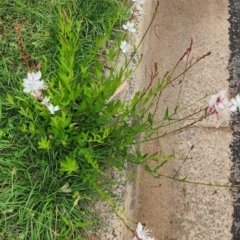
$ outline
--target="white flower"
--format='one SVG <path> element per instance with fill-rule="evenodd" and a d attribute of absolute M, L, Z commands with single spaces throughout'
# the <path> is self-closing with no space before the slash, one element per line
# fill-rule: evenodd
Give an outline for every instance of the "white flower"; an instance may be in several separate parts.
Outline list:
<path fill-rule="evenodd" d="M 135 235 L 132 240 L 138 240 L 138 239 Z"/>
<path fill-rule="evenodd" d="M 145 0 L 131 0 L 137 4 L 143 5 L 145 2 Z"/>
<path fill-rule="evenodd" d="M 39 71 L 35 73 L 33 72 L 28 72 L 27 75 L 27 80 L 36 81 L 40 80 L 42 75 L 40 71 Z"/>
<path fill-rule="evenodd" d="M 133 23 L 129 21 L 128 20 L 126 24 L 123 24 L 123 29 L 129 31 L 127 32 L 135 33 L 136 32 L 136 28 L 134 27 L 134 23 Z"/>
<path fill-rule="evenodd" d="M 215 107 L 217 116 L 218 118 L 219 114 L 221 115 L 230 116 L 228 115 L 232 112 L 231 110 L 232 102 L 230 101 L 226 98 L 224 99 L 220 102 L 215 105 Z"/>
<path fill-rule="evenodd" d="M 219 102 L 220 102 L 227 98 L 226 94 L 227 92 L 227 90 L 223 90 L 219 91 L 219 93 L 212 96 L 211 97 L 209 101 L 209 107 L 212 108 Z"/>
<path fill-rule="evenodd" d="M 42 94 L 42 90 L 45 89 L 45 82 L 40 80 L 42 75 L 40 71 L 37 72 L 36 73 L 32 72 L 27 74 L 27 78 L 23 79 L 23 83 L 24 89 L 22 90 L 26 93 L 30 93 L 32 96 L 36 97 L 40 97 Z"/>
<path fill-rule="evenodd" d="M 32 93 L 30 92 L 35 91 L 45 89 L 45 85 L 43 81 L 36 80 L 36 81 L 26 79 L 22 80 L 24 81 L 23 83 L 24 89 L 23 91 L 27 93 Z"/>
<path fill-rule="evenodd" d="M 136 6 L 136 10 L 138 14 L 139 15 L 143 15 L 144 13 L 143 9 L 141 5 L 137 4 Z"/>
<path fill-rule="evenodd" d="M 142 224 L 139 222 L 137 226 L 136 233 L 137 233 L 137 237 L 141 239 L 142 240 L 148 240 L 149 236 L 150 229 L 149 231 L 147 228 L 143 228 Z"/>
<path fill-rule="evenodd" d="M 148 237 L 147 240 L 155 240 L 154 236 L 153 238 L 149 237 Z"/>
<path fill-rule="evenodd" d="M 240 111 L 240 94 L 236 94 L 238 95 L 236 97 L 231 99 L 230 101 L 232 104 L 232 106 L 230 108 L 231 111 L 233 112 L 237 111 L 237 107 Z"/>
<path fill-rule="evenodd" d="M 47 104 L 47 107 L 51 114 L 53 114 L 57 111 L 60 110 L 59 106 L 53 106 L 53 104 L 49 104 L 48 106 Z"/>
<path fill-rule="evenodd" d="M 50 97 L 44 97 L 44 98 L 41 103 L 42 104 L 46 106 L 50 105 L 49 104 Z"/>
<path fill-rule="evenodd" d="M 127 42 L 125 40 L 121 42 L 120 48 L 124 54 L 125 53 L 127 52 Z"/>
<path fill-rule="evenodd" d="M 227 90 L 220 90 L 219 93 L 212 96 L 211 97 L 209 100 L 209 107 L 207 113 L 208 114 L 209 114 L 215 110 L 218 118 L 219 113 L 226 115 L 230 115 L 229 114 L 232 110 L 231 111 L 231 106 L 234 104 L 230 101 L 229 100 L 227 96 Z"/>
<path fill-rule="evenodd" d="M 137 17 L 140 16 L 144 14 L 143 7 L 142 9 L 141 5 L 136 5 L 136 6 L 133 11 L 131 8 L 131 14 L 132 14 Z"/>

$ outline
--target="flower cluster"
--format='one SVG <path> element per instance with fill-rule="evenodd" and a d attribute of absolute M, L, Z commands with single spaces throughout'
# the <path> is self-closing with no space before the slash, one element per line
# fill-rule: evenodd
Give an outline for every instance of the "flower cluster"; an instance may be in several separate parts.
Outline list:
<path fill-rule="evenodd" d="M 123 24 L 123 29 L 129 32 L 130 33 L 136 33 L 136 31 L 135 24 L 133 22 L 129 21 L 127 21 L 126 24 Z"/>
<path fill-rule="evenodd" d="M 154 236 L 152 239 L 149 235 L 149 233 L 152 231 L 144 227 L 143 226 L 140 222 L 139 222 L 136 229 L 136 233 L 134 237 L 133 236 L 133 240 L 155 240 Z"/>
<path fill-rule="evenodd" d="M 33 72 L 28 72 L 27 74 L 27 78 L 23 79 L 23 87 L 24 87 L 23 91 L 26 93 L 31 95 L 37 99 L 42 99 L 42 104 L 47 107 L 51 114 L 54 114 L 54 112 L 59 110 L 60 109 L 59 106 L 53 106 L 53 104 L 49 103 L 50 98 L 48 97 L 44 97 L 43 99 L 43 90 L 46 89 L 46 85 L 42 79 L 41 81 L 42 73 L 39 71 L 35 73 Z"/>
<path fill-rule="evenodd" d="M 238 94 L 233 98 L 230 101 L 227 95 L 227 90 L 222 90 L 218 93 L 212 96 L 211 97 L 209 100 L 209 107 L 207 113 L 208 114 L 209 114 L 215 111 L 218 119 L 219 117 L 219 115 L 224 115 L 229 116 L 230 113 L 235 112 L 238 110 L 236 109 L 240 109 L 240 94 Z"/>
<path fill-rule="evenodd" d="M 22 90 L 26 93 L 28 93 L 33 96 L 37 98 L 40 98 L 42 95 L 42 90 L 46 88 L 46 86 L 43 80 L 40 80 L 42 75 L 40 71 L 36 72 L 38 73 L 31 72 L 27 73 L 27 78 L 23 79 L 23 83 L 24 89 Z"/>
<path fill-rule="evenodd" d="M 132 18 L 134 17 L 138 17 L 144 14 L 143 8 L 142 6 L 145 2 L 145 0 L 132 0 L 134 3 L 133 8 L 131 10 Z M 132 21 L 128 21 L 122 26 L 124 30 L 130 33 L 136 33 L 137 29 L 136 31 L 135 23 L 132 22 Z M 120 47 L 120 48 L 123 53 L 126 53 L 128 48 L 126 40 L 125 40 L 121 42 Z"/>
<path fill-rule="evenodd" d="M 132 10 L 131 9 L 131 14 L 132 12 L 133 16 L 137 16 L 135 17 L 143 15 L 144 13 L 142 5 L 145 3 L 145 0 L 131 0 L 135 3 Z"/>

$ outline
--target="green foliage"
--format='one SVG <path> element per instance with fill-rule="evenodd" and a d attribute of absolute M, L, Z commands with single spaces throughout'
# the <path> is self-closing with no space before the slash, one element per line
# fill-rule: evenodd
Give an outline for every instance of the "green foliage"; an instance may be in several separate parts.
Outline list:
<path fill-rule="evenodd" d="M 149 141 L 155 138 L 158 129 L 168 124 L 178 112 L 178 105 L 172 113 L 167 107 L 161 122 L 156 122 L 154 115 L 151 111 L 161 95 L 165 87 L 171 83 L 171 77 L 167 76 L 163 79 L 156 80 L 156 86 L 151 86 L 156 77 L 152 78 L 148 87 L 135 94 L 129 104 L 112 98 L 121 85 L 131 74 L 133 70 L 128 70 L 129 58 L 123 67 L 116 68 L 120 48 L 112 41 L 116 35 L 112 29 L 119 27 L 122 20 L 126 13 L 126 2 L 113 0 L 93 1 L 64 1 L 46 1 L 44 5 L 39 4 L 43 11 L 37 11 L 33 1 L 6 0 L 2 7 L 6 10 L 6 6 L 13 11 L 2 18 L 7 22 L 7 15 L 13 20 L 20 12 L 23 19 L 17 19 L 15 23 L 21 20 L 27 25 L 22 28 L 22 37 L 33 60 L 42 62 L 41 70 L 44 80 L 47 84 L 47 89 L 43 91 L 43 95 L 50 97 L 52 104 L 61 108 L 53 114 L 38 100 L 23 92 L 21 79 L 25 77 L 26 73 L 21 65 L 16 68 L 16 64 L 6 64 L 7 58 L 1 62 L 1 66 L 8 70 L 1 72 L 0 77 L 4 79 L 0 85 L 2 96 L 0 112 L 0 138 L 3 151 L 0 160 L 0 189 L 2 197 L 0 203 L 0 236 L 5 239 L 84 239 L 83 229 L 98 223 L 91 210 L 97 197 L 107 201 L 112 195 L 107 189 L 110 181 L 104 172 L 113 167 L 122 170 L 125 163 L 143 165 L 148 172 L 156 177 L 161 177 L 159 171 L 173 156 L 163 157 L 162 151 L 151 154 L 143 154 L 137 148 L 135 153 L 131 153 L 130 147 L 144 141 Z M 4 51 L 2 54 L 11 58 L 18 56 L 15 48 L 9 56 Z M 39 26 L 35 25 L 35 29 L 28 30 L 29 26 L 34 22 L 37 17 Z M 149 161 L 157 162 L 157 166 L 153 170 L 149 165 Z M 0 16 L 3 16 L 3 11 L 0 4 Z M 6 34 L 5 41 L 12 36 Z M 100 56 L 104 56 L 106 61 L 100 60 Z M 35 69 L 35 64 L 31 64 L 30 68 Z M 28 12 L 26 16 L 22 14 Z"/>
<path fill-rule="evenodd" d="M 77 161 L 66 156 L 66 160 L 62 161 L 60 161 L 61 168 L 60 170 L 64 172 L 67 172 L 67 174 L 71 174 L 73 172 L 77 171 L 79 167 L 78 168 L 78 164 Z"/>

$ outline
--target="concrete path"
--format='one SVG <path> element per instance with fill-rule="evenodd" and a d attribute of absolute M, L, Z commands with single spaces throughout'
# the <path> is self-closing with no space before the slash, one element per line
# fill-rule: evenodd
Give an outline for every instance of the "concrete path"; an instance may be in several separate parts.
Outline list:
<path fill-rule="evenodd" d="M 148 84 L 150 71 L 154 63 L 158 63 L 161 78 L 173 67 L 189 45 L 191 37 L 194 41 L 192 55 L 194 59 L 211 50 L 211 55 L 198 64 L 186 74 L 183 84 L 180 102 L 183 107 L 207 94 L 211 94 L 222 89 L 228 89 L 230 84 L 232 92 L 236 92 L 236 87 L 240 74 L 240 35 L 239 31 L 240 25 L 239 15 L 240 9 L 240 1 L 214 0 L 161 0 L 157 16 L 145 40 L 141 51 L 143 59 L 137 74 L 139 88 Z M 238 215 L 240 211 L 237 198 L 239 192 L 235 190 L 233 194 L 229 188 L 211 187 L 177 182 L 161 178 L 155 180 L 139 168 L 134 220 L 144 223 L 153 230 L 152 234 L 158 240 L 222 240 L 239 239 L 239 228 Z M 179 174 L 180 179 L 187 176 L 187 180 L 196 182 L 228 185 L 235 182 L 239 176 L 240 171 L 236 169 L 239 156 L 239 144 L 240 136 L 238 131 L 239 117 L 235 117 L 235 131 L 233 135 L 229 124 L 229 119 L 223 119 L 217 120 L 214 115 L 210 118 L 170 138 L 161 141 L 144 144 L 141 149 L 146 152 L 163 149 L 166 154 L 174 154 L 175 158 L 188 153 L 194 144 L 194 147 Z M 179 86 L 167 90 L 161 101 L 157 114 L 158 119 L 162 118 L 165 107 L 172 107 L 176 105 Z M 141 32 L 145 30 L 149 22 L 156 3 L 154 0 L 148 0 L 145 9 L 146 13 Z M 161 172 L 170 176 L 174 176 L 182 161 L 170 163 Z"/>

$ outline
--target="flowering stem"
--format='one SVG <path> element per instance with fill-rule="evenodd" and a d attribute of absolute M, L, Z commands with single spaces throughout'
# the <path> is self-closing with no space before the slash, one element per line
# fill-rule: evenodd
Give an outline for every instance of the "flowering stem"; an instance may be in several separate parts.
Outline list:
<path fill-rule="evenodd" d="M 187 155 L 183 161 L 183 162 L 174 175 L 173 178 L 175 178 L 178 174 L 181 169 L 188 158 L 189 155 L 192 150 L 193 150 L 194 146 L 195 145 L 192 145 L 190 150 L 189 151 Z"/>
<path fill-rule="evenodd" d="M 153 14 L 153 16 L 150 23 L 149 24 L 145 32 L 144 33 L 143 37 L 141 39 L 136 48 L 135 47 L 133 53 L 126 64 L 124 70 L 123 68 L 123 73 L 126 70 L 132 60 L 136 53 L 143 41 L 146 36 L 146 35 L 148 32 L 156 16 L 159 5 L 159 0 L 156 5 L 155 10 Z M 126 79 L 123 80 L 123 81 L 124 82 Z"/>
<path fill-rule="evenodd" d="M 115 211 L 115 213 L 123 223 L 128 230 L 131 231 L 134 235 L 134 230 L 131 229 L 126 223 L 123 218 L 119 215 L 117 211 Z"/>
<path fill-rule="evenodd" d="M 18 25 L 15 29 L 16 29 L 17 33 L 18 46 L 23 60 L 28 71 L 29 72 L 31 72 L 31 68 L 29 67 L 28 60 L 29 56 L 24 51 L 23 43 L 22 42 L 21 28 L 22 27 Z"/>
<path fill-rule="evenodd" d="M 178 129 L 174 130 L 170 132 L 166 132 L 163 134 L 159 136 L 151 138 L 151 139 L 144 140 L 136 142 L 132 143 L 134 144 L 137 144 L 151 141 L 157 139 L 168 136 L 174 134 L 179 133 L 177 132 L 182 132 L 184 129 L 189 127 L 197 123 L 198 122 L 202 121 L 202 118 L 201 118 L 197 120 L 196 120 L 189 124 L 185 126 Z"/>
<path fill-rule="evenodd" d="M 153 14 L 153 16 L 149 25 L 140 41 L 135 50 L 134 53 L 136 53 L 136 52 L 143 41 L 151 26 L 154 20 L 157 13 L 157 12 L 159 5 L 159 0 L 156 5 L 155 10 Z M 133 57 L 130 59 L 131 60 Z"/>
<path fill-rule="evenodd" d="M 201 185 L 214 187 L 218 187 L 233 188 L 240 188 L 240 185 L 225 185 L 227 184 L 223 185 L 219 184 L 205 183 L 198 182 L 187 180 L 183 178 L 183 179 L 178 178 L 169 176 L 162 174 L 160 174 L 160 177 L 162 177 L 174 180 L 180 182 L 188 183 L 192 184 Z"/>
<path fill-rule="evenodd" d="M 169 126 L 184 120 L 192 120 L 188 118 L 191 117 L 195 115 L 196 114 L 200 113 L 204 111 L 206 111 L 207 108 L 204 109 L 200 109 L 200 110 L 193 113 L 187 116 L 180 119 L 172 119 L 169 117 L 170 118 L 172 122 L 169 123 L 164 125 L 162 124 L 161 124 L 158 126 L 154 128 L 152 128 L 152 130 L 156 130 L 163 127 Z M 202 116 L 201 118 L 195 119 L 194 120 L 194 121 L 198 120 L 196 121 L 200 121 L 207 117 L 208 116 Z M 163 120 L 162 119 L 159 123 L 166 121 L 167 119 Z"/>
<path fill-rule="evenodd" d="M 176 105 L 180 104 L 179 103 L 180 97 L 182 90 L 183 82 L 185 77 L 186 71 L 185 71 L 187 68 L 188 63 L 189 59 L 189 55 L 190 55 L 192 48 L 193 40 L 191 37 L 191 40 L 189 48 L 186 50 L 187 60 L 185 64 L 185 67 L 183 75 L 183 79 L 181 83 L 180 88 L 178 95 L 177 103 Z M 181 59 L 180 60 L 181 62 Z"/>
<path fill-rule="evenodd" d="M 185 72 L 186 72 L 196 64 L 204 58 L 210 55 L 212 53 L 210 52 L 207 53 L 198 58 L 197 59 L 196 61 L 187 68 L 181 73 L 172 79 L 167 85 L 171 84 L 177 79 L 181 76 L 185 74 Z"/>

